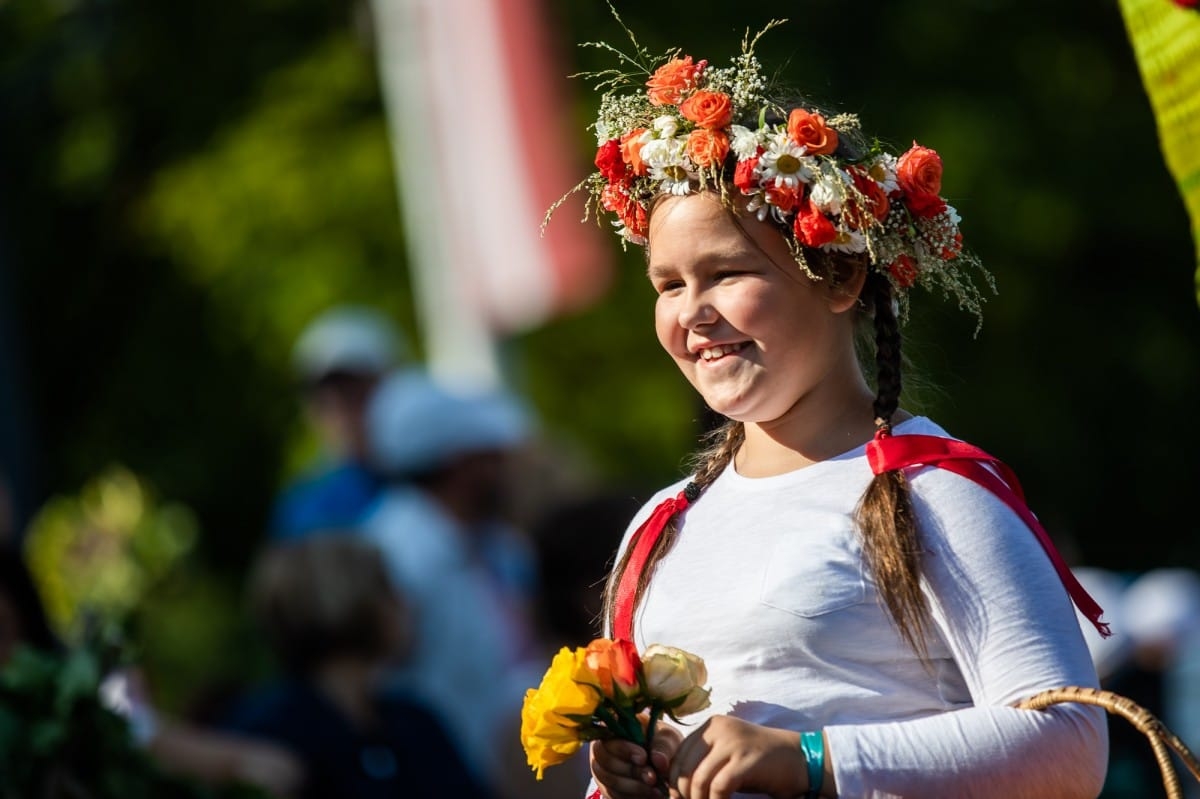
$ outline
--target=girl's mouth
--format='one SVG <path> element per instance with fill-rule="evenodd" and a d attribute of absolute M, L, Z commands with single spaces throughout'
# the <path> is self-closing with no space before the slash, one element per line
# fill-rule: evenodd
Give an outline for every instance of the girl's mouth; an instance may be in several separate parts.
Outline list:
<path fill-rule="evenodd" d="M 700 350 L 698 354 L 701 360 L 711 362 L 719 359 L 725 356 L 739 351 L 745 348 L 749 342 L 740 342 L 740 343 L 725 345 L 720 345 Z"/>

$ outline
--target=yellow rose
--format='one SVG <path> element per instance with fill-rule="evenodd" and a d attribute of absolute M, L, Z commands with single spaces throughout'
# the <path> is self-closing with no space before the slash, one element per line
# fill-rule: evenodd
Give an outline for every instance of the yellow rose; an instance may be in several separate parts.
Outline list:
<path fill-rule="evenodd" d="M 675 716 L 687 715 L 708 707 L 710 690 L 701 685 L 707 681 L 707 671 L 703 660 L 697 656 L 677 648 L 656 644 L 648 647 L 643 655 L 643 668 L 647 694 L 652 698 L 661 700 Z"/>
<path fill-rule="evenodd" d="M 545 768 L 562 762 L 578 751 L 582 744 L 583 725 L 591 716 L 600 702 L 600 694 L 594 687 L 580 683 L 576 679 L 585 668 L 585 649 L 573 650 L 563 647 L 554 658 L 539 687 L 527 690 L 522 711 L 521 739 L 529 764 L 537 773 L 537 779 L 541 779 Z"/>
<path fill-rule="evenodd" d="M 546 767 L 563 762 L 580 749 L 582 742 L 579 732 L 579 725 L 563 719 L 555 711 L 547 696 L 532 688 L 527 691 L 522 711 L 521 740 L 529 765 L 536 773 L 537 780 L 541 780 Z"/>
<path fill-rule="evenodd" d="M 588 673 L 586 663 L 586 650 L 579 648 L 573 650 L 564 647 L 554 657 L 537 691 L 539 698 L 539 706 L 565 720 L 572 720 L 578 723 L 590 717 L 602 699 L 597 689 L 583 680 Z"/>

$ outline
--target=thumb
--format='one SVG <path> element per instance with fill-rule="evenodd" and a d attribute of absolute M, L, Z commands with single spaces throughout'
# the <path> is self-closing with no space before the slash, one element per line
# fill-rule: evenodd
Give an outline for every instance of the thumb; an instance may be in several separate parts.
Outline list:
<path fill-rule="evenodd" d="M 682 742 L 682 733 L 674 727 L 667 725 L 663 725 L 656 730 L 650 745 L 650 763 L 659 773 L 666 773 L 673 757 Z"/>

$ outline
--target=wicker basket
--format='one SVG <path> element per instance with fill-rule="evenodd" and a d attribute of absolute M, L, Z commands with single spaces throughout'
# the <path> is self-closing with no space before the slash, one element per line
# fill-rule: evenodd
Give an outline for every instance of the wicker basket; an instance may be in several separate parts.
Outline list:
<path fill-rule="evenodd" d="M 1171 750 L 1175 753 L 1193 777 L 1200 781 L 1200 763 L 1179 738 L 1168 729 L 1160 720 L 1145 709 L 1124 696 L 1108 691 L 1077 687 L 1066 687 L 1042 692 L 1020 702 L 1016 706 L 1023 709 L 1041 710 L 1055 704 L 1071 702 L 1101 706 L 1110 713 L 1124 718 L 1146 736 L 1153 750 L 1161 771 L 1168 799 L 1183 799 L 1183 791 L 1171 757 Z"/>

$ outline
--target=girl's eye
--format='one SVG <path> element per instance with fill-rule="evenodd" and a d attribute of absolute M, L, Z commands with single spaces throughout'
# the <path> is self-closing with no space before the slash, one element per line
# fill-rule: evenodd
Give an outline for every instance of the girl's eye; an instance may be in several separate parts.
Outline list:
<path fill-rule="evenodd" d="M 665 281 L 658 286 L 658 291 L 660 294 L 680 289 L 684 286 L 683 281 L 675 280 Z"/>

